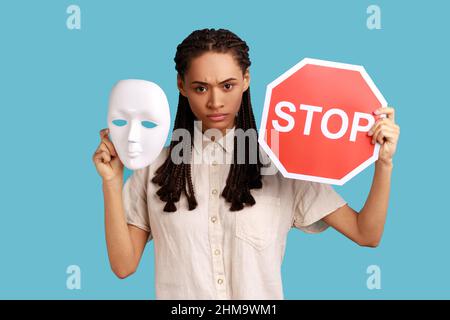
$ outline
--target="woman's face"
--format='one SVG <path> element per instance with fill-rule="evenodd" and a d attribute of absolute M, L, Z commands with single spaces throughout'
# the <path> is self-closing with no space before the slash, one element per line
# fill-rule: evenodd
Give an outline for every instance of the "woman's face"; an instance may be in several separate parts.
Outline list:
<path fill-rule="evenodd" d="M 249 87 L 250 78 L 248 69 L 243 73 L 240 67 L 233 57 L 231 53 L 222 53 L 208 52 L 191 60 L 190 65 L 182 80 L 178 75 L 177 83 L 180 93 L 187 98 L 191 107 L 192 111 L 198 120 L 202 121 L 202 129 L 205 130 L 213 128 L 221 130 L 223 135 L 226 133 L 226 129 L 232 128 L 235 124 L 235 115 L 239 110 L 243 94 Z"/>

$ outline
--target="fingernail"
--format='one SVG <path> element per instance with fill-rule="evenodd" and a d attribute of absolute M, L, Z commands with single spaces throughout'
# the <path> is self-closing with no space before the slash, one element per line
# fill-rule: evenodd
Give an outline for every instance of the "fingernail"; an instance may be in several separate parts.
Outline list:
<path fill-rule="evenodd" d="M 371 132 L 370 130 L 368 133 L 369 136 L 372 136 L 373 134 L 372 130 Z"/>
<path fill-rule="evenodd" d="M 380 113 L 378 109 L 373 112 L 373 113 L 377 115 Z"/>

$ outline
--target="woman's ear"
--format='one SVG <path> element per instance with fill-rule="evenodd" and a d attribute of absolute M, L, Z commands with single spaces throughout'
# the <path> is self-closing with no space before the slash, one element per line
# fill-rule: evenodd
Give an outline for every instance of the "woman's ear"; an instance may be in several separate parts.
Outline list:
<path fill-rule="evenodd" d="M 184 83 L 182 78 L 178 73 L 177 78 L 177 86 L 179 90 L 179 91 L 183 96 L 187 97 L 186 92 L 184 87 Z"/>
<path fill-rule="evenodd" d="M 250 75 L 249 68 L 247 68 L 244 74 L 244 83 L 243 92 L 245 92 L 248 88 L 250 85 Z"/>

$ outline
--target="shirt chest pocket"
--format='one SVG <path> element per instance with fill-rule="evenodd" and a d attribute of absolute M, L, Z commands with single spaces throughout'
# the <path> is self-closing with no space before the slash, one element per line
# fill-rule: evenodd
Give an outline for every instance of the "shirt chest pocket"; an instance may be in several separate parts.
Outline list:
<path fill-rule="evenodd" d="M 280 198 L 268 196 L 259 196 L 255 198 L 256 203 L 250 207 L 246 207 L 242 210 L 236 212 L 236 224 L 235 233 L 237 237 L 244 241 L 245 241 L 258 250 L 263 250 L 275 241 L 277 235 L 281 211 L 280 206 L 281 208 Z"/>

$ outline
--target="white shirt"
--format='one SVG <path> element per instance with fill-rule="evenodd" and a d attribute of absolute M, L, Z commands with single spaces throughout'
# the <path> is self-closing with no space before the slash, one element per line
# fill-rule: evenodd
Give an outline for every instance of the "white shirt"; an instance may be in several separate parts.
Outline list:
<path fill-rule="evenodd" d="M 150 181 L 154 174 L 167 157 L 169 148 L 165 147 L 154 163 L 143 169 L 135 170 L 125 183 L 123 189 L 123 200 L 127 223 L 150 232 L 148 241 L 154 239 L 156 299 L 283 299 L 281 269 L 288 232 L 294 227 L 309 233 L 319 233 L 329 226 L 320 219 L 347 203 L 330 185 L 284 178 L 279 171 L 274 175 L 262 175 L 263 188 L 250 190 L 257 204 L 246 207 L 240 211 L 229 211 L 230 206 L 220 194 L 225 186 L 230 166 L 224 159 L 233 155 L 233 128 L 223 138 L 214 142 L 206 135 L 202 144 L 198 145 L 194 144 L 193 152 L 194 162 L 192 166 L 192 180 L 198 205 L 195 210 L 189 212 L 186 197 L 182 194 L 180 201 L 176 203 L 177 212 L 162 212 L 166 203 L 160 200 L 156 193 L 159 186 Z M 201 132 L 195 125 L 195 129 L 201 136 Z"/>

